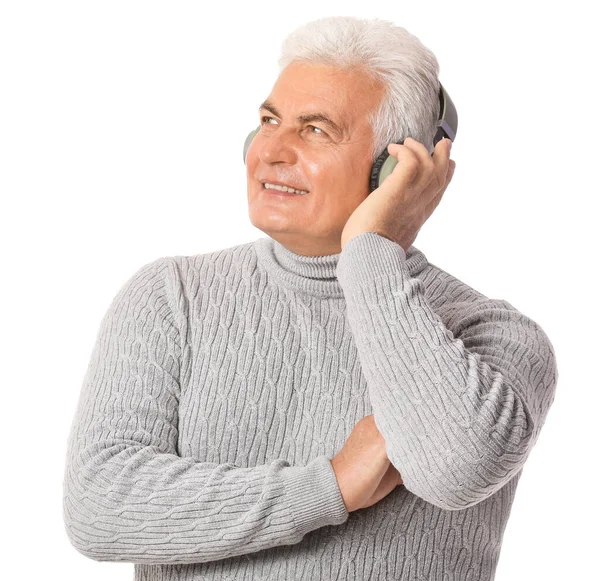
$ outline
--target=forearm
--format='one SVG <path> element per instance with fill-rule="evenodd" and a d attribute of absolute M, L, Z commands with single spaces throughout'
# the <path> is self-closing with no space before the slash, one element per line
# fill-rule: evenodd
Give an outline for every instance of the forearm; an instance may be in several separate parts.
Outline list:
<path fill-rule="evenodd" d="M 349 319 L 364 374 L 368 384 L 376 422 L 387 443 L 388 457 L 401 474 L 406 488 L 430 502 L 449 510 L 469 507 L 493 494 L 521 469 L 535 441 L 553 397 L 556 378 L 554 354 L 546 336 L 536 324 L 502 301 L 485 299 L 465 306 L 461 322 L 464 340 L 455 338 L 426 300 L 422 280 L 408 276 L 404 251 L 393 242 L 371 232 L 348 241 L 338 264 L 338 277 L 344 289 Z"/>

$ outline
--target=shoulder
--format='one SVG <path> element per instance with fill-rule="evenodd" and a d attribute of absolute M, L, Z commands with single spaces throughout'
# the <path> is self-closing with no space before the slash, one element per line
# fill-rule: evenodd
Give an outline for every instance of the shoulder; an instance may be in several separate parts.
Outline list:
<path fill-rule="evenodd" d="M 207 252 L 187 255 L 164 255 L 144 264 L 137 269 L 124 286 L 123 292 L 134 292 L 139 295 L 142 286 L 145 293 L 151 293 L 159 300 L 165 301 L 176 317 L 187 316 L 190 303 L 194 298 L 214 287 L 220 292 L 227 287 L 236 288 L 240 278 L 248 277 L 256 268 L 256 255 L 252 242 L 240 244 Z"/>
<path fill-rule="evenodd" d="M 256 262 L 256 258 L 252 241 L 236 245 L 207 252 L 188 255 L 175 255 L 158 259 L 169 263 L 178 270 L 179 276 L 183 281 L 195 278 L 199 275 L 206 282 L 208 276 L 212 279 L 214 275 L 225 276 L 239 272 L 248 267 L 253 268 Z"/>
<path fill-rule="evenodd" d="M 255 259 L 255 254 L 252 241 L 238 245 L 214 250 L 209 252 L 186 255 L 164 255 L 144 263 L 134 270 L 125 284 L 128 285 L 161 280 L 168 285 L 179 284 L 188 280 L 199 273 L 207 274 L 212 272 L 224 275 L 245 265 L 251 265 Z"/>
<path fill-rule="evenodd" d="M 471 286 L 454 275 L 431 262 L 427 262 L 427 264 L 419 274 L 419 278 L 421 279 L 424 285 L 429 299 L 435 301 L 436 306 L 451 305 L 470 303 L 474 303 L 483 300 L 490 300 L 485 294 Z"/>
<path fill-rule="evenodd" d="M 475 315 L 477 313 L 495 311 L 506 311 L 519 312 L 517 308 L 504 298 L 489 297 L 449 272 L 432 263 L 428 262 L 425 268 L 418 274 L 424 285 L 424 293 L 434 310 L 450 328 L 457 328 L 466 317 Z"/>
<path fill-rule="evenodd" d="M 418 276 L 423 280 L 426 296 L 433 309 L 453 335 L 469 341 L 474 337 L 492 333 L 500 341 L 506 341 L 505 347 L 510 350 L 512 341 L 516 341 L 535 350 L 544 349 L 554 357 L 554 351 L 551 341 L 540 323 L 521 311 L 506 299 L 487 296 L 443 269 L 431 263 Z"/>

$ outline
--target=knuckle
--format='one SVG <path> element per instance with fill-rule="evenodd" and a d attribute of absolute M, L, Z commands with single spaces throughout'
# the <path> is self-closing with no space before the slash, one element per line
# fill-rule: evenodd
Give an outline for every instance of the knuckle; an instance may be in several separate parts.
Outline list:
<path fill-rule="evenodd" d="M 417 155 L 413 152 L 411 150 L 410 155 L 408 155 L 405 161 L 410 166 L 418 166 L 419 164 L 419 159 Z"/>
<path fill-rule="evenodd" d="M 409 174 L 412 175 L 416 174 L 419 168 L 419 161 L 417 157 L 413 155 L 412 155 L 405 160 L 405 166 Z"/>

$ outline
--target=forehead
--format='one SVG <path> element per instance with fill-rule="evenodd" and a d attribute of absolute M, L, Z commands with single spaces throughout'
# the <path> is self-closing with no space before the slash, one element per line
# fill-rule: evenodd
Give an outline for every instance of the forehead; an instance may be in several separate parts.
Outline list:
<path fill-rule="evenodd" d="M 295 61 L 286 67 L 280 74 L 268 98 L 284 115 L 296 116 L 311 113 L 325 113 L 346 131 L 359 128 L 368 124 L 367 115 L 378 106 L 383 95 L 383 85 L 360 69 L 342 69 L 325 65 L 299 62 Z"/>

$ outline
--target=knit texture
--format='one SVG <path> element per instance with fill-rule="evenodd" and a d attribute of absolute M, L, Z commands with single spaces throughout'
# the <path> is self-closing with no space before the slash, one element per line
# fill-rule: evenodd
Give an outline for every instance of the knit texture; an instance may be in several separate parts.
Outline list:
<path fill-rule="evenodd" d="M 83 383 L 68 441 L 63 486 L 63 517 L 70 542 L 82 554 L 95 561 L 133 562 L 136 581 L 213 580 L 328 580 L 485 581 L 494 579 L 503 535 L 523 466 L 540 433 L 555 394 L 558 375 L 554 348 L 542 328 L 505 300 L 488 298 L 434 265 L 413 245 L 407 250 L 373 231 L 349 239 L 340 254 L 312 257 L 297 255 L 270 237 L 206 254 L 162 257 L 139 268 L 121 288 L 103 317 Z M 330 460 L 340 451 L 356 423 L 370 413 L 385 440 L 388 456 L 404 482 L 372 507 L 347 513 Z"/>

